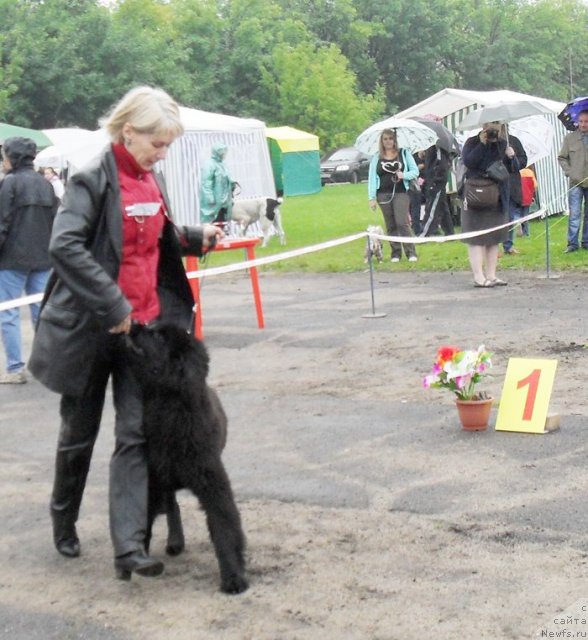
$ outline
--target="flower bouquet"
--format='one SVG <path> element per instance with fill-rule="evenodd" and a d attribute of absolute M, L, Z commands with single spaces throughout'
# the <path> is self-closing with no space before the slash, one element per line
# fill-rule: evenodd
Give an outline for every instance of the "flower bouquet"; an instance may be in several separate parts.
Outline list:
<path fill-rule="evenodd" d="M 423 383 L 424 388 L 443 388 L 452 391 L 456 396 L 458 400 L 484 400 L 490 398 L 484 391 L 476 391 L 476 385 L 485 377 L 492 366 L 490 352 L 486 351 L 484 345 L 480 345 L 477 351 L 473 350 L 462 350 L 454 346 L 443 346 L 439 348 L 432 372 L 424 378 Z"/>

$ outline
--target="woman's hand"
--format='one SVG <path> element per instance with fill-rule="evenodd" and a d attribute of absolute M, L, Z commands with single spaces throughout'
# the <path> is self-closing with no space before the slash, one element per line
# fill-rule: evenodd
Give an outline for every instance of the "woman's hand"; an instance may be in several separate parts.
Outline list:
<path fill-rule="evenodd" d="M 375 211 L 377 207 L 377 202 L 375 199 L 371 199 L 369 202 L 369 206 L 373 212 L 374 211 Z"/>
<path fill-rule="evenodd" d="M 108 333 L 115 334 L 129 334 L 131 327 L 131 317 L 129 314 L 124 320 L 110 329 Z"/>
<path fill-rule="evenodd" d="M 400 171 L 396 172 L 396 177 L 398 181 L 403 180 L 404 178 L 404 172 Z"/>
<path fill-rule="evenodd" d="M 214 225 L 209 224 L 205 224 L 202 228 L 203 236 L 203 244 L 202 242 L 203 249 L 207 250 L 225 235 L 221 227 Z"/>
<path fill-rule="evenodd" d="M 505 151 L 505 155 L 510 159 L 511 159 L 515 156 L 515 152 L 513 148 L 511 146 L 507 146 L 506 150 Z"/>
<path fill-rule="evenodd" d="M 486 131 L 484 130 L 482 130 L 479 134 L 479 139 L 482 144 L 487 144 L 488 140 Z"/>

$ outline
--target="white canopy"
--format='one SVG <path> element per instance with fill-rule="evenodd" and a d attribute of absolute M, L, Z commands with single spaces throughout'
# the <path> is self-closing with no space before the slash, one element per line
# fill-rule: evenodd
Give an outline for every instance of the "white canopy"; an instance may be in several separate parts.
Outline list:
<path fill-rule="evenodd" d="M 166 181 L 175 219 L 182 224 L 195 224 L 199 222 L 199 210 L 198 193 L 202 167 L 210 157 L 212 148 L 216 143 L 223 142 L 228 148 L 225 163 L 232 179 L 240 184 L 240 197 L 246 198 L 261 197 L 275 197 L 275 187 L 265 130 L 265 123 L 260 120 L 241 118 L 184 107 L 180 107 L 181 118 L 185 129 L 184 135 L 175 141 L 170 148 L 167 159 L 160 165 Z M 71 128 L 47 130 L 45 132 L 54 144 L 50 155 L 45 160 L 49 166 L 63 166 L 59 159 L 65 158 L 73 173 L 102 151 L 110 139 L 105 130 L 88 131 L 83 129 Z"/>
<path fill-rule="evenodd" d="M 255 119 L 241 118 L 184 107 L 180 107 L 181 116 L 186 133 L 173 144 L 162 167 L 166 180 L 175 218 L 180 222 L 186 224 L 195 224 L 199 222 L 199 208 L 198 193 L 202 168 L 211 156 L 212 146 L 221 142 L 227 145 L 228 151 L 224 162 L 233 181 L 239 182 L 240 188 L 239 197 L 245 198 L 262 197 L 275 197 L 276 193 L 264 122 Z"/>

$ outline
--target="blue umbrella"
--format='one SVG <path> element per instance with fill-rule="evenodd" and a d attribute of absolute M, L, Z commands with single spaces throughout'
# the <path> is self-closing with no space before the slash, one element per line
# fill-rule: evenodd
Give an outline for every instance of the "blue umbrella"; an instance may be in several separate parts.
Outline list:
<path fill-rule="evenodd" d="M 567 130 L 574 131 L 578 128 L 578 118 L 581 111 L 588 110 L 588 96 L 576 98 L 566 105 L 558 117 Z"/>

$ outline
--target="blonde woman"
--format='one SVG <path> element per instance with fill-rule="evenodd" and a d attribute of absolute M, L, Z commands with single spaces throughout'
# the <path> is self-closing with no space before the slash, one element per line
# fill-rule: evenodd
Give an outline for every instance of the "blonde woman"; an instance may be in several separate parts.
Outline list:
<path fill-rule="evenodd" d="M 396 132 L 391 129 L 386 129 L 381 132 L 379 143 L 379 153 L 373 156 L 370 163 L 368 179 L 368 195 L 370 208 L 375 211 L 378 204 L 384 217 L 387 234 L 391 236 L 411 236 L 409 187 L 410 181 L 419 176 L 419 170 L 411 153 L 406 149 L 398 148 Z M 391 250 L 391 261 L 395 263 L 400 261 L 403 251 L 410 262 L 417 262 L 417 257 L 414 243 L 390 242 Z"/>
<path fill-rule="evenodd" d="M 57 448 L 55 477 L 51 503 L 54 543 L 61 556 L 78 557 L 81 551 L 76 524 L 94 444 L 98 432 L 108 382 L 111 378 L 115 411 L 115 447 L 110 466 L 110 525 L 117 577 L 128 580 L 132 572 L 151 577 L 162 573 L 164 564 L 147 556 L 144 544 L 147 519 L 147 470 L 140 390 L 122 354 L 122 337 L 129 332 L 132 323 L 171 322 L 188 329 L 194 302 L 181 260 L 183 254 L 199 255 L 223 232 L 210 225 L 199 228 L 179 227 L 173 223 L 161 178 L 154 169 L 183 130 L 178 106 L 166 92 L 149 87 L 136 87 L 122 98 L 103 123 L 112 140 L 101 156 L 70 178 L 54 225 L 49 249 L 54 272 L 48 284 L 29 366 L 34 375 L 50 389 L 61 394 L 61 427 Z"/>

